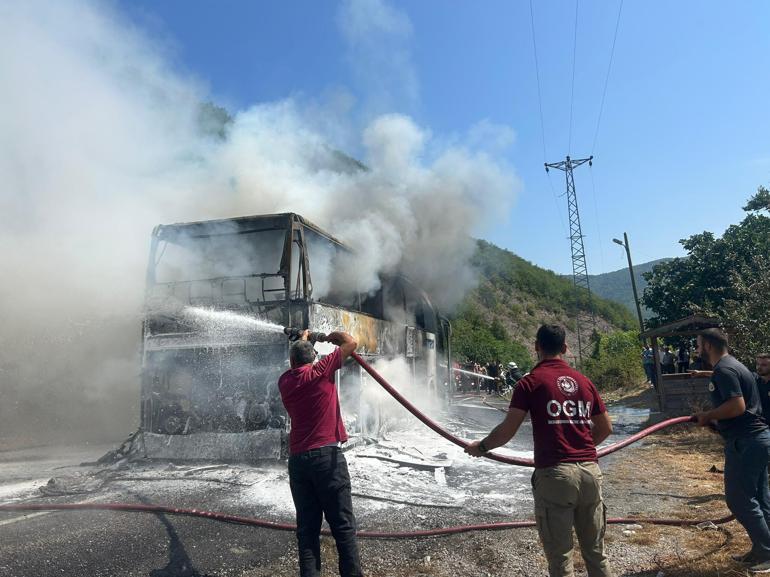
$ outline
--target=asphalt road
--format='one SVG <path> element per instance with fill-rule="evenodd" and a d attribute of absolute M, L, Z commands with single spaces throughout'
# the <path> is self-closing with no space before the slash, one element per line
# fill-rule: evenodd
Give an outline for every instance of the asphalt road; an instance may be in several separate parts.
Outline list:
<path fill-rule="evenodd" d="M 266 560 L 282 554 L 294 544 L 294 535 L 199 519 L 164 515 L 93 511 L 69 511 L 65 512 L 0 513 L 0 577 L 106 576 L 194 577 L 241 575 L 246 568 L 258 566 Z M 46 476 L 82 474 L 78 467 L 67 467 L 61 463 L 71 464 L 102 456 L 103 448 L 94 448 L 91 452 L 69 447 L 46 447 L 0 454 L 0 494 L 3 502 L 72 502 L 89 501 L 112 502 L 154 502 L 183 507 L 204 508 L 246 515 L 271 515 L 267 510 L 234 508 L 232 495 L 239 487 L 223 483 L 142 481 L 136 482 L 122 481 L 107 484 L 97 491 L 59 496 L 44 496 L 38 491 Z"/>
<path fill-rule="evenodd" d="M 0 527 L 0 576 L 140 576 L 161 577 L 241 575 L 246 568 L 258 566 L 293 546 L 294 535 L 232 525 L 217 524 L 210 521 L 157 515 L 102 512 L 56 512 Z"/>

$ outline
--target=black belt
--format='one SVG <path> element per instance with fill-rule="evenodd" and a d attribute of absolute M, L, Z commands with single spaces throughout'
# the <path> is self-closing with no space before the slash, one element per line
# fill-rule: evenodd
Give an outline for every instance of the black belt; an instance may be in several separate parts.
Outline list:
<path fill-rule="evenodd" d="M 290 458 L 308 458 L 320 456 L 326 454 L 330 454 L 341 449 L 335 445 L 331 445 L 312 449 L 303 452 L 290 455 Z"/>

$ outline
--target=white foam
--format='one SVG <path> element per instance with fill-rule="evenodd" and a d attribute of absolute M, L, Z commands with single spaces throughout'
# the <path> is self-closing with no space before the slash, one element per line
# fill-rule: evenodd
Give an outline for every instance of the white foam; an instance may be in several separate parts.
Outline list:
<path fill-rule="evenodd" d="M 39 488 L 47 483 L 47 478 L 32 480 L 0 485 L 0 499 L 4 502 L 14 502 L 27 497 L 39 495 Z"/>

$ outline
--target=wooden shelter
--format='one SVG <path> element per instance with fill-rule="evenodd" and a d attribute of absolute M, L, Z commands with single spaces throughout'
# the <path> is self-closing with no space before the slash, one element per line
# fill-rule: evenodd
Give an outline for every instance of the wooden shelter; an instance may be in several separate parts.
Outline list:
<path fill-rule="evenodd" d="M 695 377 L 689 373 L 663 374 L 660 361 L 660 345 L 658 339 L 676 337 L 693 337 L 706 328 L 723 327 L 720 319 L 694 314 L 679 320 L 648 330 L 641 334 L 642 339 L 651 341 L 655 360 L 656 388 L 660 410 L 668 413 L 685 414 L 708 406 L 710 402 L 708 387 L 709 377 Z"/>

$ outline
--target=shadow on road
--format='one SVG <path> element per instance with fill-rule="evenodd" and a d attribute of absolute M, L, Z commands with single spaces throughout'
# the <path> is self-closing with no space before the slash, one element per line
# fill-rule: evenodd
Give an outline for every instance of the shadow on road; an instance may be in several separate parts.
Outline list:
<path fill-rule="evenodd" d="M 165 567 L 153 570 L 149 573 L 149 577 L 217 577 L 214 575 L 201 573 L 196 570 L 174 526 L 165 514 L 161 513 L 153 513 L 164 526 L 168 536 L 169 558 L 169 562 Z M 141 496 L 135 494 L 138 500 L 145 504 L 151 504 Z"/>

